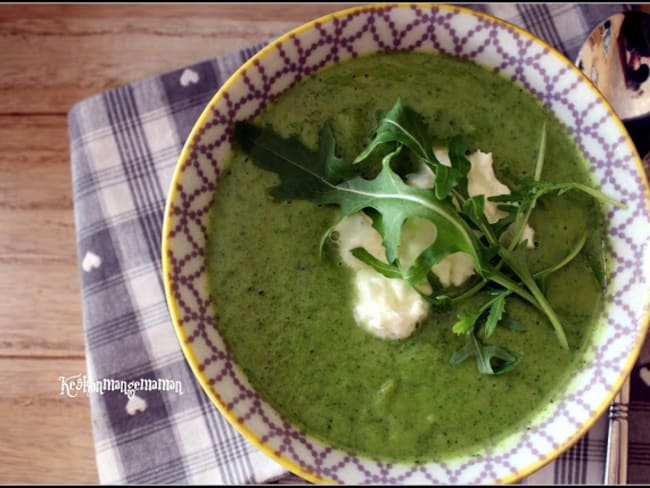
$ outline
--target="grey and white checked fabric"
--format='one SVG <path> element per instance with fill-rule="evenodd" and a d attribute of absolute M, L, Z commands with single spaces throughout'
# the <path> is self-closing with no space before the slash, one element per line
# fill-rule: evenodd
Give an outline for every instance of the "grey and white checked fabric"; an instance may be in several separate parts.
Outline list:
<path fill-rule="evenodd" d="M 89 384 L 103 379 L 140 383 L 140 389 L 130 399 L 122 390 L 90 394 L 93 430 L 100 483 L 118 484 L 153 484 L 188 483 L 226 484 L 298 482 L 280 466 L 255 449 L 225 421 L 195 381 L 181 351 L 166 308 L 161 276 L 160 243 L 165 197 L 181 147 L 204 106 L 229 75 L 264 44 L 126 85 L 78 102 L 68 113 L 78 252 Z M 585 36 L 608 14 L 636 6 L 617 4 L 465 4 L 476 9 L 486 11 L 525 28 L 544 39 L 573 60 Z M 522 481 L 526 484 L 598 484 L 602 482 L 607 430 L 607 419 L 602 419 L 577 444 L 557 460 Z M 632 408 L 643 416 L 638 428 L 632 420 L 630 482 L 650 482 L 650 443 L 646 418 L 650 417 L 648 350 L 643 353 L 633 382 Z M 168 380 L 173 389 L 161 389 L 159 380 Z M 145 388 L 147 380 L 155 380 L 158 388 Z"/>

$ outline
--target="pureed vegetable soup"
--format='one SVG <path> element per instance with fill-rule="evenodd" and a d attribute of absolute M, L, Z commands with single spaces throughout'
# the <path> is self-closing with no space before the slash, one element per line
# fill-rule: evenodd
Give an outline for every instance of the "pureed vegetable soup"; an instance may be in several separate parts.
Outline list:
<path fill-rule="evenodd" d="M 410 337 L 397 340 L 379 339 L 354 322 L 352 271 L 343 264 L 334 239 L 326 239 L 320 252 L 321 236 L 339 220 L 339 207 L 298 199 L 274 199 L 268 192 L 280 182 L 279 175 L 256 166 L 242 149 L 237 149 L 222 177 L 210 217 L 206 260 L 217 322 L 232 355 L 258 393 L 290 421 L 315 436 L 346 450 L 388 461 L 435 461 L 483 447 L 522 427 L 553 398 L 560 385 L 580 366 L 585 343 L 602 306 L 604 257 L 602 205 L 581 191 L 541 196 L 528 221 L 535 232 L 535 248 L 525 253 L 531 274 L 562 261 L 583 235 L 588 237 L 582 250 L 567 264 L 547 277 L 543 284 L 545 295 L 563 325 L 569 349 L 562 348 L 546 315 L 514 293 L 506 297 L 502 318 L 519 327 L 497 326 L 488 338 L 478 324 L 474 336 L 482 344 L 503 345 L 520 359 L 512 370 L 499 375 L 480 374 L 474 357 L 450 366 L 450 358 L 467 344 L 467 335 L 451 330 L 461 317 L 469 316 L 490 298 L 487 288 L 458 303 L 432 307 Z M 331 67 L 287 91 L 253 122 L 260 127 L 269 127 L 284 138 L 295 135 L 314 152 L 319 146 L 319 130 L 329 121 L 339 156 L 350 162 L 367 146 L 377 128 L 377 114 L 387 112 L 398 99 L 422 115 L 430 130 L 431 144 L 448 144 L 453 136 L 462 135 L 469 151 L 492 152 L 496 176 L 513 191 L 533 176 L 544 122 L 547 140 L 542 177 L 543 181 L 590 183 L 584 159 L 561 124 L 525 91 L 499 75 L 470 63 L 438 55 L 419 53 L 395 53 L 363 57 Z"/>

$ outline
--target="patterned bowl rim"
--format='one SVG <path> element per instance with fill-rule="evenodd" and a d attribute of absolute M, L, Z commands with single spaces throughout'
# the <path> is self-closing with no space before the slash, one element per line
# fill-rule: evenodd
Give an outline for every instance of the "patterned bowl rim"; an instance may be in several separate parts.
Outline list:
<path fill-rule="evenodd" d="M 255 447 L 290 471 L 312 483 L 335 483 L 311 471 L 282 455 L 261 440 L 253 430 L 238 419 L 223 401 L 211 385 L 208 376 L 200 368 L 200 363 L 188 339 L 182 322 L 180 310 L 172 288 L 172 268 L 169 256 L 171 242 L 169 238 L 172 222 L 172 210 L 177 197 L 177 185 L 190 154 L 193 142 L 200 129 L 211 116 L 212 110 L 224 97 L 231 87 L 239 83 L 244 73 L 261 60 L 276 50 L 278 44 L 283 44 L 295 36 L 314 29 L 318 25 L 326 24 L 351 15 L 357 12 L 389 8 L 434 8 L 476 17 L 512 30 L 518 35 L 544 48 L 583 80 L 596 97 L 606 108 L 633 153 L 637 171 L 641 178 L 647 208 L 650 212 L 650 186 L 646 178 L 643 164 L 625 127 L 611 105 L 584 73 L 553 46 L 524 29 L 496 16 L 466 7 L 450 4 L 421 3 L 403 4 L 378 3 L 351 7 L 329 13 L 300 25 L 275 39 L 242 64 L 221 86 L 200 114 L 186 140 L 176 164 L 167 196 L 162 233 L 162 271 L 165 294 L 171 318 L 184 355 L 201 387 L 220 412 L 237 431 Z M 607 409 L 631 372 L 642 348 L 650 323 L 650 294 L 646 300 L 645 311 L 638 329 L 639 333 L 617 378 L 592 415 L 563 442 L 542 457 L 515 472 L 500 479 L 495 483 L 514 483 L 538 470 L 558 457 L 576 443 L 595 423 Z"/>

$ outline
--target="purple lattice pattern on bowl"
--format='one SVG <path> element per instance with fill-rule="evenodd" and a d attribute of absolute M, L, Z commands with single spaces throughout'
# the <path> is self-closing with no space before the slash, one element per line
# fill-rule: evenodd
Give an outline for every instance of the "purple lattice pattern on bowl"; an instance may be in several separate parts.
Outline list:
<path fill-rule="evenodd" d="M 646 184 L 641 175 L 641 165 L 619 123 L 608 106 L 569 61 L 530 35 L 510 25 L 484 15 L 453 7 L 425 6 L 383 6 L 349 10 L 315 22 L 280 39 L 249 61 L 211 102 L 189 138 L 175 175 L 168 206 L 165 245 L 170 306 L 190 364 L 219 408 L 248 438 L 294 470 L 342 483 L 482 483 L 506 479 L 512 481 L 541 466 L 575 441 L 606 407 L 623 373 L 629 369 L 645 332 L 649 291 L 648 272 L 650 232 Z M 565 123 L 592 164 L 592 174 L 606 193 L 627 203 L 627 209 L 610 210 L 608 217 L 614 266 L 609 275 L 606 316 L 591 343 L 588 364 L 563 390 L 562 400 L 539 415 L 531 428 L 473 456 L 420 466 L 392 465 L 354 457 L 306 436 L 279 417 L 275 411 L 258 397 L 232 360 L 222 340 L 212 314 L 204 263 L 206 232 L 205 219 L 220 178 L 220 167 L 229 155 L 232 123 L 258 114 L 274 98 L 305 77 L 330 64 L 364 54 L 392 50 L 416 50 L 440 52 L 468 59 L 499 71 L 535 94 Z"/>

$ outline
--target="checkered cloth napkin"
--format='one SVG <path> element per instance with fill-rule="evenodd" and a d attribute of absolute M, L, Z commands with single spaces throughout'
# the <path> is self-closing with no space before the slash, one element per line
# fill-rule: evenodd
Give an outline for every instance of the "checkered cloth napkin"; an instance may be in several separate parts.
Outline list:
<path fill-rule="evenodd" d="M 191 127 L 215 91 L 242 63 L 261 48 L 262 44 L 105 92 L 78 102 L 68 113 L 79 267 L 81 279 L 88 384 L 103 384 L 103 388 L 89 394 L 100 483 L 192 483 L 231 484 L 299 481 L 244 440 L 221 416 L 194 379 L 182 353 L 166 308 L 161 275 L 160 244 L 165 197 L 178 155 Z M 618 4 L 477 4 L 470 7 L 491 13 L 525 28 L 549 42 L 573 60 L 584 38 L 603 17 L 631 6 Z M 560 458 L 521 482 L 538 484 L 602 483 L 607 433 L 607 418 L 602 418 L 586 436 Z M 632 378 L 632 410 L 639 415 L 631 417 L 630 482 L 650 482 L 650 421 L 650 399 L 648 394 L 650 350 L 645 350 Z"/>

